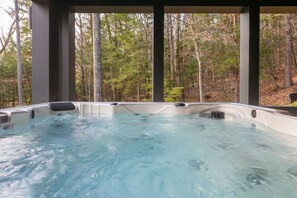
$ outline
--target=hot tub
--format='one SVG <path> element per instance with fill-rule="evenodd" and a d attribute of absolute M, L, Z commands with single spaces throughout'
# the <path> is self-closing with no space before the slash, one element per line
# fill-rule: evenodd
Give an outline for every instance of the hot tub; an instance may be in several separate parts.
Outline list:
<path fill-rule="evenodd" d="M 35 105 L 24 107 L 0 110 L 0 197 L 154 197 L 297 197 L 297 119 L 284 111 L 237 104 L 219 103 L 100 103 L 78 102 L 60 102 Z"/>

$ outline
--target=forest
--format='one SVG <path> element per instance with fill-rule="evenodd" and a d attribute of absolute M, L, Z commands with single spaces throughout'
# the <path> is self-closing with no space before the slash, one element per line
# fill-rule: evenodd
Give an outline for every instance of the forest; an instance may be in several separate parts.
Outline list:
<path fill-rule="evenodd" d="M 134 14 L 114 13 L 76 13 L 75 17 L 76 73 L 76 101 L 130 101 L 135 102 L 152 100 L 152 62 L 153 14 L 141 13 Z M 214 13 L 200 14 L 166 13 L 164 17 L 164 69 L 165 101 L 170 102 L 182 101 L 195 102 L 239 102 L 239 90 L 240 14 L 222 14 Z M 290 105 L 288 95 L 297 91 L 296 35 L 297 14 L 260 14 L 260 105 Z M 32 1 L 26 0 L 16 0 L 8 7 L 0 4 L 0 8 L 6 15 L 0 19 L 2 21 L 8 17 L 11 22 L 0 29 L 0 108 L 31 104 L 32 76 L 32 34 L 28 22 L 29 7 Z M 18 6 L 14 3 L 18 1 Z M 21 67 L 21 72 L 17 69 Z"/>

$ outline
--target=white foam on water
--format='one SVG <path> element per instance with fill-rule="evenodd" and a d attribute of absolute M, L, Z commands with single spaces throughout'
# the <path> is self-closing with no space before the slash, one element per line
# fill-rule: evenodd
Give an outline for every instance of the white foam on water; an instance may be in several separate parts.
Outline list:
<path fill-rule="evenodd" d="M 250 122 L 243 120 L 232 121 L 214 120 L 193 115 L 184 116 L 148 115 L 118 115 L 111 117 L 84 117 L 74 114 L 70 115 L 53 116 L 36 120 L 26 126 L 22 126 L 6 131 L 0 140 L 0 197 L 190 197 L 297 197 L 297 154 L 296 150 L 297 138 L 266 129 L 258 128 Z"/>

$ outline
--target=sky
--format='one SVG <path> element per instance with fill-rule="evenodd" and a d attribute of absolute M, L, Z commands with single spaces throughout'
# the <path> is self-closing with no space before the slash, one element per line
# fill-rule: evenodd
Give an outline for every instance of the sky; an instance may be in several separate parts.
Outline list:
<path fill-rule="evenodd" d="M 4 11 L 10 8 L 8 7 L 13 7 L 14 5 L 14 1 L 12 0 L 0 0 L 0 33 L 1 33 L 3 29 L 3 32 L 7 32 L 7 30 L 12 21 L 11 17 Z"/>

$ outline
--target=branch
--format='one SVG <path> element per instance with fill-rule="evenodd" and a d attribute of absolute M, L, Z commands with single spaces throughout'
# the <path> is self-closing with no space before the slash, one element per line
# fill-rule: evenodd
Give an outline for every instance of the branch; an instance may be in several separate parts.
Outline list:
<path fill-rule="evenodd" d="M 5 52 L 5 50 L 8 45 L 11 38 L 15 31 L 15 26 L 14 28 L 15 22 L 15 20 L 14 20 L 11 26 L 10 26 L 8 34 L 6 38 L 3 36 L 3 38 L 1 38 L 1 45 L 2 45 L 0 49 L 0 53 L 1 55 L 4 50 Z"/>
<path fill-rule="evenodd" d="M 294 46 L 292 41 L 291 40 L 292 49 L 292 53 L 294 60 L 295 66 L 297 69 L 297 60 L 296 59 Z"/>

